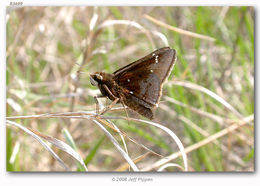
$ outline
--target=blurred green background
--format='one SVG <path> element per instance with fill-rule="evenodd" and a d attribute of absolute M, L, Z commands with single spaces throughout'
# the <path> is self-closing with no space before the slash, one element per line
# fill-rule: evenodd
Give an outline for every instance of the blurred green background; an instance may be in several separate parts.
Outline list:
<path fill-rule="evenodd" d="M 119 68 L 144 56 L 156 49 L 167 45 L 177 50 L 178 59 L 174 68 L 164 89 L 159 108 L 155 112 L 155 121 L 160 123 L 174 131 L 186 148 L 228 127 L 229 123 L 222 124 L 197 112 L 192 111 L 191 107 L 225 119 L 240 120 L 244 117 L 254 114 L 254 7 L 24 7 L 15 9 L 7 8 L 6 21 L 6 78 L 7 116 L 18 116 L 70 111 L 95 110 L 95 104 L 93 96 L 99 93 L 96 87 L 91 86 L 88 73 L 93 73 L 97 71 L 113 72 Z M 89 120 L 63 119 L 51 119 L 27 119 L 15 120 L 16 122 L 67 142 L 62 129 L 67 129 L 71 134 L 80 153 L 91 171 L 113 171 L 125 162 L 111 143 L 106 138 L 100 129 Z M 189 171 L 254 171 L 254 127 L 252 123 L 218 139 L 216 143 L 210 143 L 188 153 Z M 7 171 L 62 171 L 62 167 L 34 139 L 13 127 L 7 127 Z M 179 151 L 167 134 L 155 128 L 119 120 L 115 122 L 127 135 L 164 156 Z M 189 82 L 206 88 L 220 96 L 236 109 L 241 117 L 233 113 L 213 98 L 199 91 L 172 84 L 176 80 L 183 82 Z M 213 38 L 215 42 L 186 35 L 182 32 L 176 32 L 148 19 L 147 15 L 160 22 L 185 30 Z M 135 144 L 128 142 L 129 156 L 135 158 L 147 152 Z M 78 170 L 74 160 L 64 152 L 55 150 L 74 171 Z M 137 165 L 142 168 L 148 166 L 161 158 L 151 155 L 141 160 Z M 125 115 L 123 111 L 105 113 L 112 116 Z M 10 161 L 15 146 L 19 147 L 14 160 Z M 173 98 L 187 107 L 171 102 L 165 96 Z M 80 78 L 76 78 L 78 69 L 87 74 L 80 74 Z M 130 112 L 131 117 L 141 117 L 134 113 Z M 178 158 L 175 163 L 182 164 L 182 159 Z M 110 20 L 116 20 L 122 24 L 116 24 Z M 200 129 L 190 127 L 192 123 Z M 167 171 L 177 171 L 169 167 Z M 73 106 L 70 98 L 74 97 Z"/>

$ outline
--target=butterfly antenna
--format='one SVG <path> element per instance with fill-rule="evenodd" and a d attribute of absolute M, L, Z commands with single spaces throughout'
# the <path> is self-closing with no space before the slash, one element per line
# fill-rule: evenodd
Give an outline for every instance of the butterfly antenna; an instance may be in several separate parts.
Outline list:
<path fill-rule="evenodd" d="M 90 75 L 91 74 L 87 72 L 83 72 L 79 70 L 76 72 L 79 74 L 86 74 Z M 81 65 L 80 64 L 76 62 L 74 63 L 80 67 L 83 66 Z"/>
<path fill-rule="evenodd" d="M 79 71 L 78 69 L 77 73 L 80 74 L 85 74 L 90 75 L 91 73 Z"/>

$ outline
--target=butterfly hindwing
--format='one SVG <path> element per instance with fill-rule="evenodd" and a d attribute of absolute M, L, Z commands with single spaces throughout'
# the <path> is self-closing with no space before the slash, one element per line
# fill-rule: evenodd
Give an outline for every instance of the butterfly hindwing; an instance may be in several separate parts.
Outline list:
<path fill-rule="evenodd" d="M 126 105 L 133 110 L 139 113 L 139 114 L 152 120 L 153 118 L 153 113 L 148 104 L 148 107 L 147 104 L 148 103 L 142 102 L 142 100 L 135 100 L 137 99 L 133 96 L 128 94 L 124 94 L 123 99 L 124 104 Z"/>

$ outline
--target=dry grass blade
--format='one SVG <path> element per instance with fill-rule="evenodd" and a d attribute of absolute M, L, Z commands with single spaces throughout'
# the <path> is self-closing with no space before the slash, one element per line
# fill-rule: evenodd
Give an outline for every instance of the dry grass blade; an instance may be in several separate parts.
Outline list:
<path fill-rule="evenodd" d="M 65 143 L 57 139 L 50 136 L 45 135 L 32 129 L 28 128 L 31 131 L 44 139 L 56 147 L 65 152 L 66 152 L 76 159 L 84 168 L 87 171 L 88 170 L 85 164 L 83 159 L 81 157 L 75 150 Z"/>
<path fill-rule="evenodd" d="M 156 36 L 159 37 L 164 44 L 165 46 L 169 46 L 169 43 L 167 38 L 163 33 L 156 31 L 155 30 L 150 32 L 138 23 L 134 21 L 124 20 L 110 20 L 106 21 L 97 28 L 100 29 L 101 29 L 108 26 L 117 25 L 127 25 L 134 28 L 138 29 L 145 34 L 146 34 L 147 38 L 149 39 L 153 46 L 154 48 L 154 43 L 152 38 L 150 34 L 151 33 Z"/>
<path fill-rule="evenodd" d="M 185 81 L 170 81 L 169 80 L 168 85 L 176 85 L 181 86 L 195 90 L 202 92 L 208 95 L 213 98 L 217 101 L 221 103 L 224 106 L 238 117 L 240 118 L 244 118 L 243 117 L 235 108 L 222 98 L 213 92 L 208 89 L 205 88 L 205 87 L 192 83 Z"/>
<path fill-rule="evenodd" d="M 9 163 L 13 164 L 14 163 L 20 148 L 20 143 L 18 140 L 15 144 L 12 154 L 10 158 Z"/>
<path fill-rule="evenodd" d="M 110 127 L 112 126 L 114 131 L 115 129 L 117 133 L 118 132 L 122 140 L 126 153 L 128 154 L 128 151 L 126 143 L 124 137 L 125 136 L 114 123 L 109 120 L 107 120 L 103 122 L 106 122 L 104 123 L 108 122 L 110 125 L 111 126 L 107 125 Z"/>
<path fill-rule="evenodd" d="M 6 120 L 6 123 L 12 126 L 18 127 L 19 128 L 29 135 L 36 139 L 53 157 L 60 163 L 62 167 L 64 167 L 65 170 L 69 171 L 69 169 L 63 161 L 64 160 L 60 159 L 58 155 L 43 141 L 38 135 L 34 133 L 30 130 L 17 123 L 12 121 Z"/>
<path fill-rule="evenodd" d="M 71 112 L 55 113 L 49 113 L 36 115 L 20 116 L 16 116 L 6 117 L 6 119 L 24 119 L 41 118 L 79 118 L 90 119 L 92 117 L 96 116 L 94 111 L 80 111 L 76 112 Z"/>
<path fill-rule="evenodd" d="M 232 121 L 235 122 L 235 123 L 224 129 L 219 132 L 216 133 L 197 143 L 185 148 L 185 153 L 188 153 L 193 151 L 201 147 L 214 141 L 219 138 L 224 136 L 243 126 L 253 121 L 254 119 L 254 115 L 251 115 L 239 121 Z M 178 152 L 171 155 L 164 159 L 160 160 L 156 162 L 152 165 L 141 170 L 144 171 L 149 171 L 156 168 L 161 166 L 181 156 L 182 152 Z M 230 123 L 232 123 L 231 120 Z"/>
<path fill-rule="evenodd" d="M 106 27 L 116 25 L 126 25 L 130 27 L 134 27 L 134 28 L 138 29 L 146 35 L 150 42 L 153 46 L 153 49 L 155 45 L 151 36 L 147 29 L 146 29 L 138 23 L 134 21 L 124 20 L 108 20 L 106 21 L 97 27 L 98 30 L 101 30 Z"/>
<path fill-rule="evenodd" d="M 185 153 L 184 148 L 179 138 L 169 129 L 160 124 L 150 121 L 143 120 L 139 119 L 132 118 L 118 117 L 104 116 L 100 116 L 104 119 L 122 119 L 136 121 L 147 124 L 152 125 L 159 128 L 163 130 L 172 137 L 175 142 L 179 148 L 180 150 L 181 155 L 183 159 L 184 169 L 186 172 L 188 169 L 188 164 L 187 157 Z M 169 159 L 166 157 L 162 159 Z"/>
<path fill-rule="evenodd" d="M 111 140 L 114 145 L 118 148 L 120 148 L 119 150 L 123 155 L 128 162 L 129 163 L 130 158 L 128 154 L 125 142 L 123 138 L 124 137 L 126 137 L 131 141 L 145 149 L 152 153 L 161 157 L 163 157 L 162 156 L 146 147 L 143 145 L 136 142 L 136 141 L 129 137 L 123 132 L 118 129 L 111 121 L 107 120 L 102 120 L 101 118 L 107 118 L 101 115 L 96 115 L 94 111 L 78 111 L 80 112 L 76 112 L 56 113 L 50 113 L 38 115 L 24 116 L 20 116 L 6 117 L 9 119 L 17 119 L 42 118 L 67 118 L 88 119 L 92 120 L 97 124 L 103 124 L 110 127 L 112 129 L 119 133 L 123 141 L 126 151 L 126 152 L 119 146 L 118 142 L 114 143 L 115 139 L 114 138 Z M 44 137 L 44 139 L 48 140 L 55 145 L 56 145 L 60 142 L 54 139 L 50 139 L 53 137 L 48 137 L 44 135 L 38 133 L 41 137 Z M 112 136 L 106 129 L 104 131 L 104 127 L 101 127 L 101 128 L 109 137 Z M 136 166 L 131 161 L 133 170 L 138 170 Z M 114 117 L 108 117 L 114 119 L 116 118 Z M 98 117 L 98 121 L 96 120 Z M 34 132 L 37 133 L 35 130 Z"/>
<path fill-rule="evenodd" d="M 125 159 L 134 171 L 139 171 L 139 170 L 135 164 L 128 155 L 120 146 L 118 142 L 116 140 L 106 129 L 99 121 L 95 120 L 92 121 L 95 122 L 104 132 L 107 136 L 117 149 L 120 153 Z"/>
<path fill-rule="evenodd" d="M 145 158 L 151 153 L 149 152 L 146 153 L 134 159 L 134 163 L 138 163 L 139 162 Z M 121 171 L 119 172 L 124 171 L 129 168 L 129 164 L 127 163 L 125 163 L 123 164 L 114 171 Z"/>
<path fill-rule="evenodd" d="M 141 31 L 146 32 L 146 29 L 136 22 L 135 21 L 123 20 L 108 20 L 106 21 L 97 27 L 97 29 L 102 29 L 109 26 L 118 25 L 126 25 L 137 28 L 138 29 Z"/>
<path fill-rule="evenodd" d="M 161 172 L 164 170 L 169 167 L 176 167 L 182 170 L 183 172 L 183 167 L 180 166 L 180 165 L 173 163 L 168 163 L 162 166 L 156 171 Z"/>
<path fill-rule="evenodd" d="M 97 8 L 98 7 L 95 7 L 93 16 L 90 21 L 89 27 L 90 31 L 94 31 L 93 30 L 96 24 L 98 19 Z"/>
<path fill-rule="evenodd" d="M 204 130 L 190 120 L 184 116 L 183 115 L 179 115 L 179 116 L 178 118 L 185 123 L 198 132 L 204 136 L 209 136 L 208 132 Z"/>
<path fill-rule="evenodd" d="M 184 116 L 178 114 L 178 119 L 185 123 L 195 130 L 201 134 L 205 137 L 208 137 L 210 134 L 206 131 L 198 126 L 198 125 L 194 123 L 190 120 Z M 214 145 L 215 144 L 219 146 L 220 146 L 223 152 L 227 152 L 232 159 L 236 162 L 242 167 L 246 166 L 245 165 L 244 161 L 236 154 L 231 151 L 229 151 L 227 147 L 225 145 L 221 144 L 217 141 L 214 141 Z M 172 115 L 172 110 L 167 106 L 168 105 L 160 104 L 160 108 L 168 112 Z M 239 136 L 240 139 L 244 141 L 241 137 Z M 173 114 L 176 115 L 176 113 Z"/>
<path fill-rule="evenodd" d="M 216 39 L 208 36 L 203 35 L 188 31 L 172 26 L 162 22 L 148 15 L 144 15 L 145 18 L 156 24 L 166 28 L 170 30 L 174 31 L 180 34 L 185 35 L 196 38 L 207 40 L 212 42 L 216 41 L 214 40 Z"/>
<path fill-rule="evenodd" d="M 163 156 L 153 151 L 144 145 L 138 142 L 132 138 L 128 136 L 125 132 L 121 131 L 116 127 L 115 127 L 114 123 L 112 126 L 111 123 L 113 122 L 107 122 L 110 120 L 100 120 L 100 119 L 98 120 L 103 122 L 102 123 L 109 127 L 113 130 L 120 134 L 121 135 L 125 137 L 135 144 L 143 148 L 151 153 L 160 157 L 164 157 Z M 114 119 L 118 119 L 118 117 L 108 117 Z"/>
<path fill-rule="evenodd" d="M 169 43 L 167 38 L 163 33 L 156 31 L 152 31 L 152 33 L 156 36 L 157 36 L 161 39 L 165 46 L 169 46 Z"/>
<path fill-rule="evenodd" d="M 194 107 L 188 105 L 180 102 L 172 98 L 165 96 L 166 100 L 183 107 L 189 109 L 195 113 L 199 114 L 202 116 L 208 117 L 208 118 L 213 120 L 217 122 L 222 126 L 228 125 L 227 124 L 228 120 L 227 118 L 223 118 L 217 115 L 203 111 Z M 208 136 L 203 131 L 190 121 L 188 121 L 186 117 L 179 115 L 181 116 L 178 116 L 180 120 L 181 120 L 205 136 Z M 238 133 L 234 134 L 239 137 L 242 141 L 244 141 L 249 145 L 253 144 L 242 134 Z M 161 104 L 160 107 L 165 110 L 170 111 L 166 105 Z M 241 165 L 241 162 L 240 163 Z"/>
<path fill-rule="evenodd" d="M 171 136 L 176 143 L 180 150 L 181 155 L 182 155 L 184 166 L 184 170 L 186 171 L 188 170 L 188 166 L 187 157 L 185 153 L 184 148 L 181 142 L 177 136 L 172 131 L 166 127 L 163 126 L 163 125 L 150 121 L 143 120 L 139 119 L 131 118 L 115 117 L 103 117 L 104 119 L 106 118 L 113 119 L 111 118 L 116 119 L 126 119 L 134 121 L 138 121 L 139 122 L 148 124 L 152 125 L 161 129 Z M 168 159 L 167 156 L 166 158 L 162 158 L 164 159 Z"/>
<path fill-rule="evenodd" d="M 196 113 L 209 118 L 217 122 L 222 125 L 224 124 L 224 119 L 221 117 L 211 113 L 206 112 L 196 108 L 183 103 L 178 101 L 173 98 L 171 98 L 167 96 L 163 97 L 168 101 L 172 103 L 176 104 L 185 108 L 187 108 Z"/>
<path fill-rule="evenodd" d="M 124 145 L 125 151 L 128 155 L 128 151 L 126 143 L 124 138 L 125 134 L 124 136 L 119 129 L 114 123 L 109 120 L 102 120 L 100 121 L 99 119 L 99 121 L 108 126 L 117 132 L 118 132 L 121 138 Z M 96 99 L 98 106 L 101 110 L 105 109 L 105 107 L 102 102 L 98 99 Z"/>

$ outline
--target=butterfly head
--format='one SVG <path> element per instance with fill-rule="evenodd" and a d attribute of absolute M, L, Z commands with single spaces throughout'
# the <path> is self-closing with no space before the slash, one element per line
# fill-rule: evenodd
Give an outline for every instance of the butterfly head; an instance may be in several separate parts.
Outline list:
<path fill-rule="evenodd" d="M 103 77 L 101 72 L 95 72 L 95 73 L 90 75 L 90 81 L 93 86 L 96 86 L 102 82 L 103 78 Z"/>

